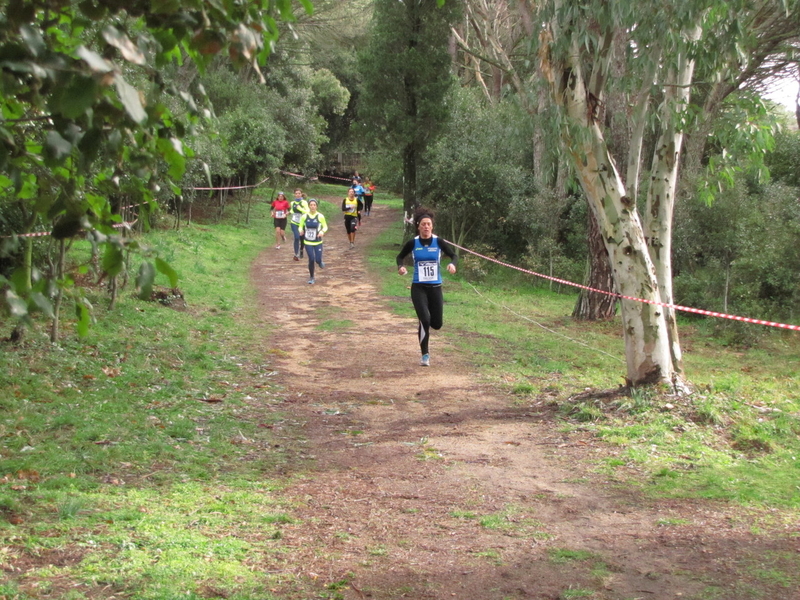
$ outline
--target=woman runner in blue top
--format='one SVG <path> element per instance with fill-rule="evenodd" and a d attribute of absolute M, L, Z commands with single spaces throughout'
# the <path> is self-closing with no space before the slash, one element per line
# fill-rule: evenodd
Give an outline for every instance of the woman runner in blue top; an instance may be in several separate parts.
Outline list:
<path fill-rule="evenodd" d="M 450 274 L 455 274 L 458 257 L 448 243 L 433 234 L 433 211 L 421 207 L 415 212 L 414 221 L 419 235 L 407 242 L 396 257 L 399 275 L 403 276 L 408 273 L 403 261 L 411 253 L 414 263 L 414 272 L 411 289 L 411 297 L 419 322 L 419 343 L 422 356 L 420 362 L 421 366 L 430 366 L 429 345 L 429 334 L 431 328 L 439 330 L 443 323 L 443 303 L 441 269 L 441 255 L 445 254 L 451 261 L 446 268 Z"/>

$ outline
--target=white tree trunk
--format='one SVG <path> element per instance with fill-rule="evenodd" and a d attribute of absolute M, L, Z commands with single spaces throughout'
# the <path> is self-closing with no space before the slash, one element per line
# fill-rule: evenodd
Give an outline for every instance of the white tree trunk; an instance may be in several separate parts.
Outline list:
<path fill-rule="evenodd" d="M 648 190 L 645 214 L 645 230 L 649 251 L 655 270 L 661 297 L 665 303 L 673 304 L 672 268 L 671 257 L 672 226 L 674 207 L 674 197 L 677 178 L 677 167 L 682 139 L 682 134 L 674 131 L 663 132 L 655 151 L 651 173 L 651 184 Z M 682 372 L 682 359 L 674 308 L 663 307 L 669 332 L 670 346 L 673 364 L 677 372 Z"/>
<path fill-rule="evenodd" d="M 550 82 L 555 101 L 566 113 L 568 121 L 564 129 L 565 141 L 590 206 L 595 215 L 608 251 L 617 293 L 654 302 L 661 302 L 656 274 L 647 246 L 642 225 L 634 202 L 626 196 L 625 189 L 598 125 L 594 119 L 595 103 L 600 101 L 588 92 L 580 64 L 577 60 L 558 65 L 548 63 L 546 54 L 542 59 L 542 71 Z M 668 332 L 663 308 L 657 305 L 629 300 L 620 300 L 625 344 L 628 384 L 635 385 L 662 382 L 671 383 L 674 375 L 670 352 Z"/>
<path fill-rule="evenodd" d="M 673 216 L 681 149 L 684 137 L 679 121 L 684 108 L 688 105 L 695 62 L 685 56 L 679 56 L 676 67 L 668 73 L 665 89 L 665 97 L 660 109 L 661 134 L 655 147 L 651 170 L 651 182 L 648 190 L 644 222 L 644 228 L 651 258 L 655 268 L 661 298 L 665 303 L 674 304 L 671 257 Z M 669 334 L 672 363 L 677 373 L 683 373 L 682 358 L 675 309 L 664 307 Z M 702 29 L 698 26 L 688 34 L 687 39 L 698 40 Z"/>
<path fill-rule="evenodd" d="M 638 202 L 642 149 L 648 114 L 648 105 L 650 101 L 650 92 L 660 58 L 660 53 L 657 48 L 652 51 L 653 58 L 643 81 L 642 87 L 636 95 L 633 104 L 631 138 L 628 148 L 626 179 L 628 194 L 634 202 Z"/>

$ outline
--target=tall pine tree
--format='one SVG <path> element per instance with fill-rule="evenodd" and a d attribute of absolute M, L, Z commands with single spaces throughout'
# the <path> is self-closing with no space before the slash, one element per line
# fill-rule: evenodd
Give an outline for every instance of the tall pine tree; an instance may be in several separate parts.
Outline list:
<path fill-rule="evenodd" d="M 410 214 L 418 204 L 418 167 L 425 149 L 435 137 L 448 114 L 444 99 L 454 82 L 451 72 L 452 59 L 448 51 L 451 33 L 450 27 L 462 7 L 459 0 L 375 0 L 370 38 L 360 60 L 363 79 L 363 90 L 359 110 L 360 119 L 375 132 L 375 143 L 402 158 L 404 182 L 404 209 Z"/>

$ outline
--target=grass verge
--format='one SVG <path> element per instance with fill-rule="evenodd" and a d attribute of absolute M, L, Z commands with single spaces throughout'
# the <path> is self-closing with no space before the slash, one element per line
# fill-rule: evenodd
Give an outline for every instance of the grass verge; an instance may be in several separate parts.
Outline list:
<path fill-rule="evenodd" d="M 144 238 L 179 272 L 182 299 L 167 305 L 137 300 L 129 287 L 110 313 L 104 288 L 88 289 L 96 319 L 87 338 L 78 340 L 70 323 L 65 321 L 61 343 L 51 346 L 43 329 L 35 327 L 20 345 L 5 345 L 0 354 L 0 518 L 0 564 L 8 576 L 0 588 L 0 598 L 83 598 L 118 595 L 145 599 L 217 597 L 270 599 L 273 578 L 260 566 L 283 555 L 282 530 L 292 525 L 291 506 L 284 506 L 277 493 L 285 479 L 303 467 L 302 440 L 282 410 L 283 391 L 271 383 L 270 349 L 262 346 L 271 325 L 255 313 L 254 293 L 249 283 L 249 264 L 272 237 L 266 202 L 257 203 L 250 224 L 193 225 L 177 231 L 153 231 Z M 73 255 L 78 261 L 88 256 L 88 248 L 77 247 Z"/>

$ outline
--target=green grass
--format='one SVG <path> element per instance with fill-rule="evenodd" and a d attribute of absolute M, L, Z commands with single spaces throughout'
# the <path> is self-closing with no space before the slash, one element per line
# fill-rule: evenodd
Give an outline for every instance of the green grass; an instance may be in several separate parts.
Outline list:
<path fill-rule="evenodd" d="M 345 310 L 339 307 L 327 306 L 317 310 L 315 316 L 321 321 L 315 328 L 321 331 L 337 331 L 351 328 L 356 324 L 350 319 L 338 318 L 345 314 Z"/>
<path fill-rule="evenodd" d="M 594 596 L 595 592 L 586 589 L 578 588 L 568 588 L 561 593 L 560 598 L 567 600 L 577 598 L 590 598 Z"/>
<path fill-rule="evenodd" d="M 345 319 L 343 320 L 326 320 L 321 322 L 315 329 L 322 331 L 338 331 L 352 328 L 356 324 L 351 320 Z"/>
<path fill-rule="evenodd" d="M 591 552 L 583 550 L 573 550 L 561 548 L 553 548 L 548 551 L 548 555 L 551 561 L 555 563 L 565 563 L 575 561 L 586 561 L 596 559 L 596 555 Z"/>
<path fill-rule="evenodd" d="M 488 550 L 480 551 L 472 551 L 471 554 L 476 557 L 483 558 L 489 560 L 493 564 L 499 566 L 504 564 L 503 560 L 502 555 L 499 551 L 492 549 Z"/>
<path fill-rule="evenodd" d="M 426 444 L 422 444 L 420 452 L 416 455 L 419 460 L 427 461 L 430 460 L 443 460 L 444 458 L 442 454 L 439 450 L 432 446 Z"/>
<path fill-rule="evenodd" d="M 542 541 L 551 539 L 552 535 L 543 530 L 544 524 L 529 513 L 529 509 L 514 505 L 506 505 L 502 511 L 481 515 L 474 512 L 457 509 L 450 512 L 451 517 L 467 521 L 475 521 L 480 527 L 490 530 L 500 531 L 509 536 L 516 537 L 527 537 L 535 540 Z"/>
<path fill-rule="evenodd" d="M 194 225 L 177 231 L 152 231 L 145 239 L 181 274 L 179 285 L 188 306 L 181 310 L 135 299 L 130 288 L 124 290 L 112 312 L 102 289 L 88 290 L 96 318 L 87 338 L 78 340 L 66 309 L 59 346 L 50 346 L 43 323 L 27 333 L 24 343 L 0 352 L 0 504 L 1 514 L 17 525 L 0 520 L 0 547 L 26 548 L 35 555 L 71 547 L 81 558 L 56 567 L 45 559 L 0 589 L 0 598 L 40 597 L 31 586 L 49 585 L 51 597 L 85 598 L 105 588 L 139 598 L 202 597 L 210 587 L 230 598 L 271 598 L 270 577 L 257 567 L 258 562 L 282 551 L 280 529 L 293 523 L 292 508 L 276 500 L 283 482 L 273 478 L 279 469 L 289 472 L 301 466 L 289 452 L 291 439 L 276 445 L 269 425 L 282 422 L 284 435 L 299 437 L 283 419 L 281 390 L 269 385 L 270 359 L 256 350 L 270 325 L 258 319 L 247 267 L 264 245 L 265 204 L 258 204 L 251 224 Z M 88 248 L 78 243 L 70 256 L 81 263 L 88 257 Z M 259 327 L 239 327 L 241 322 L 258 322 Z"/>
<path fill-rule="evenodd" d="M 475 519 L 479 516 L 472 511 L 454 510 L 450 512 L 450 516 L 460 519 Z"/>
<path fill-rule="evenodd" d="M 489 529 L 511 529 L 513 526 L 508 520 L 505 514 L 496 513 L 482 516 L 477 520 L 482 527 Z"/>

